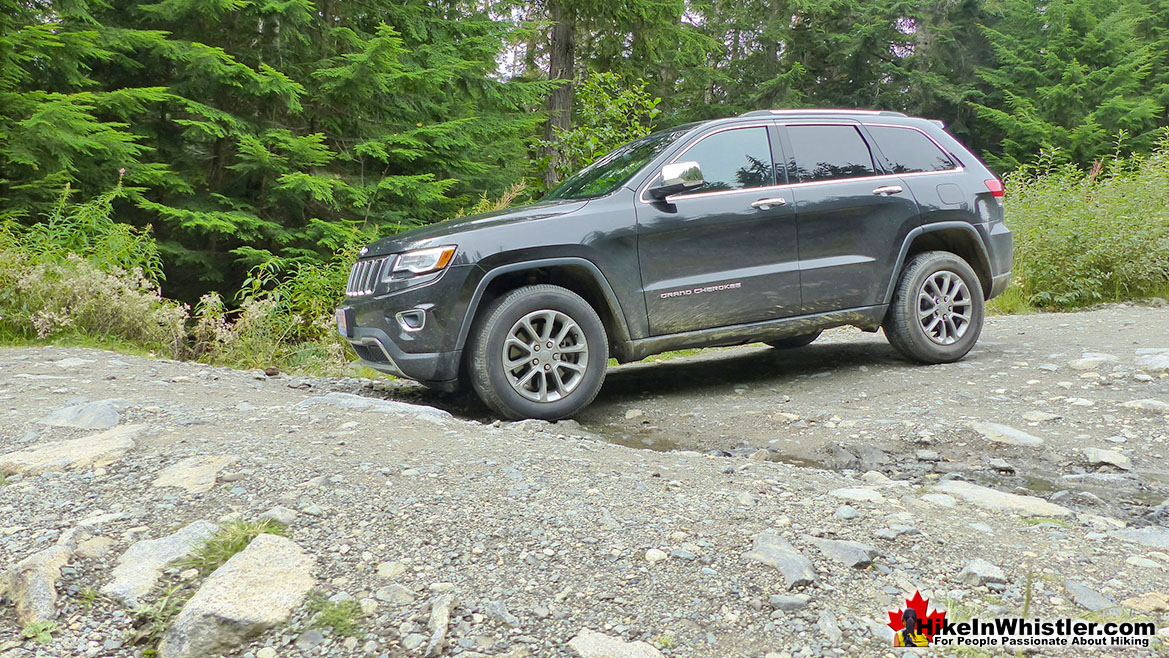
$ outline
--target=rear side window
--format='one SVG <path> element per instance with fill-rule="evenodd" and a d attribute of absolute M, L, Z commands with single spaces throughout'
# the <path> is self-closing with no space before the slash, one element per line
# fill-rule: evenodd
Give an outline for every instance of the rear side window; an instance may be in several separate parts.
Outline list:
<path fill-rule="evenodd" d="M 868 126 L 869 131 L 883 155 L 889 160 L 894 172 L 900 174 L 907 173 L 936 172 L 956 169 L 956 165 L 950 156 L 943 151 L 928 137 L 917 130 L 908 128 L 881 126 Z"/>
<path fill-rule="evenodd" d="M 877 175 L 870 149 L 858 130 L 854 126 L 832 125 L 795 125 L 786 127 L 793 150 L 794 167 L 792 179 L 801 182 L 809 182 L 863 177 Z"/>
<path fill-rule="evenodd" d="M 677 161 L 696 161 L 702 170 L 704 185 L 684 193 L 690 194 L 771 186 L 775 183 L 769 138 L 765 127 L 754 127 L 723 131 L 707 136 L 679 157 Z"/>

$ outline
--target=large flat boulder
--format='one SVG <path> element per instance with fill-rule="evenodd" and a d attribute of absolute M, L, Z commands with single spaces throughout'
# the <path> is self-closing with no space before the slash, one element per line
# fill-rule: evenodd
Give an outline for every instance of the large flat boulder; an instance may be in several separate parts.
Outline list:
<path fill-rule="evenodd" d="M 647 643 L 639 641 L 635 642 L 628 642 L 599 633 L 583 627 L 580 632 L 569 641 L 568 646 L 579 658 L 662 658 L 663 654 L 655 648 Z"/>
<path fill-rule="evenodd" d="M 755 538 L 753 549 L 744 555 L 747 559 L 760 562 L 779 571 L 783 577 L 788 588 L 809 585 L 816 581 L 816 575 L 811 562 L 797 549 L 783 538 L 772 533 L 761 533 Z"/>
<path fill-rule="evenodd" d="M 289 539 L 269 534 L 262 534 L 210 575 L 178 615 L 159 646 L 159 658 L 201 658 L 225 653 L 269 629 L 286 622 L 315 584 L 314 571 L 317 561 Z"/>
<path fill-rule="evenodd" d="M 129 547 L 118 560 L 112 572 L 113 580 L 102 587 L 101 592 L 132 608 L 137 607 L 142 597 L 148 594 L 157 582 L 164 568 L 190 554 L 217 531 L 217 525 L 206 521 L 197 521 L 170 535 L 157 539 L 139 541 Z"/>
<path fill-rule="evenodd" d="M 159 471 L 151 486 L 158 487 L 174 487 L 181 488 L 192 494 L 205 493 L 214 487 L 219 472 L 234 462 L 236 458 L 229 456 L 197 456 L 184 459 Z"/>
<path fill-rule="evenodd" d="M 106 466 L 116 461 L 135 446 L 133 438 L 144 429 L 146 425 L 126 425 L 78 439 L 34 445 L 28 449 L 0 455 L 0 473 L 5 475 L 17 473 L 33 475 L 50 471 L 60 471 L 88 467 Z"/>
<path fill-rule="evenodd" d="M 958 480 L 950 480 L 934 485 L 931 489 L 936 492 L 949 494 L 986 509 L 992 510 L 1014 512 L 1029 516 L 1066 517 L 1071 515 L 1071 510 L 1037 497 L 1012 494 Z"/>
<path fill-rule="evenodd" d="M 115 427 L 120 419 L 119 408 L 125 404 L 122 400 L 110 399 L 66 407 L 53 411 L 38 422 L 42 424 L 53 426 L 77 428 L 91 430 L 103 430 Z"/>

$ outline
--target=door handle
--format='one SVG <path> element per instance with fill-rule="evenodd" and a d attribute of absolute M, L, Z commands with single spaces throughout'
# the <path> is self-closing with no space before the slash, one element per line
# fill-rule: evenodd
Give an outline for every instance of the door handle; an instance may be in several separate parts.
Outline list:
<path fill-rule="evenodd" d="M 766 198 L 757 200 L 751 204 L 752 207 L 759 210 L 768 210 L 772 207 L 778 207 L 786 205 L 787 202 L 785 198 L 778 197 L 774 198 Z"/>
<path fill-rule="evenodd" d="M 900 186 L 892 186 L 885 186 L 879 187 L 873 190 L 873 194 L 879 196 L 889 196 L 902 193 L 905 190 Z"/>

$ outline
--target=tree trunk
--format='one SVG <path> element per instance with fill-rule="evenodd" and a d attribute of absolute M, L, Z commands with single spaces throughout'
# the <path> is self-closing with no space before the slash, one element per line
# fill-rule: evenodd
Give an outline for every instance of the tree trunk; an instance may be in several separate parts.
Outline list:
<path fill-rule="evenodd" d="M 571 112 L 573 101 L 573 87 L 575 48 L 575 29 L 576 17 L 573 7 L 566 6 L 565 0 L 549 0 L 548 6 L 550 19 L 553 23 L 549 46 L 549 80 L 563 80 L 562 84 L 551 93 L 547 102 L 548 119 L 545 128 L 544 139 L 550 141 L 555 137 L 555 129 L 568 130 L 571 124 Z M 559 156 L 554 149 L 546 148 L 545 155 L 549 157 L 549 165 L 544 174 L 544 182 L 547 187 L 551 187 L 557 182 L 556 161 Z"/>

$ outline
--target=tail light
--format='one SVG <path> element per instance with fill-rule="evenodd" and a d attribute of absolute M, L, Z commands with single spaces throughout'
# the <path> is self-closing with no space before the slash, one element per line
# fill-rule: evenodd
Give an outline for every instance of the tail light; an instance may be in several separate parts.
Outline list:
<path fill-rule="evenodd" d="M 1005 195 L 1005 188 L 1001 180 L 996 178 L 994 179 L 988 179 L 984 181 L 985 186 L 992 194 L 996 198 L 1003 198 Z"/>

